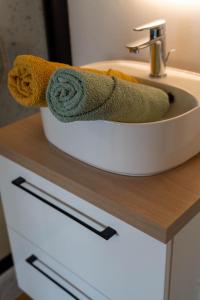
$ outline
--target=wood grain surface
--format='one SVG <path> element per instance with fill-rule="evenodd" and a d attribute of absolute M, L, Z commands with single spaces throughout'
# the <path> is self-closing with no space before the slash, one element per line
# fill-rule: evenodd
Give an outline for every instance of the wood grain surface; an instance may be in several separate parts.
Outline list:
<path fill-rule="evenodd" d="M 173 238 L 176 233 L 181 230 L 188 221 L 200 211 L 200 154 L 190 160 L 184 164 L 174 169 L 158 175 L 147 177 L 131 177 L 112 174 L 90 166 L 75 159 L 59 150 L 49 143 L 44 135 L 41 122 L 40 113 L 8 126 L 0 129 L 0 154 L 14 161 L 63 188 L 71 192 L 124 221 L 150 235 L 162 242 L 166 243 Z"/>
<path fill-rule="evenodd" d="M 17 300 L 31 300 L 31 298 L 29 298 L 26 294 L 22 294 L 21 296 L 16 299 Z"/>

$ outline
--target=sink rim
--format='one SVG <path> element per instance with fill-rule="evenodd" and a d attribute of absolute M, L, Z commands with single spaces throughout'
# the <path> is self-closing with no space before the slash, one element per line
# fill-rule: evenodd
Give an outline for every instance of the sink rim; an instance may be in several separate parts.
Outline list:
<path fill-rule="evenodd" d="M 172 67 L 168 67 L 166 68 L 167 74 L 167 76 L 159 78 L 151 77 L 148 74 L 149 68 L 149 64 L 145 62 L 136 61 L 132 60 L 103 60 L 105 61 L 100 61 L 81 66 L 83 68 L 94 68 L 108 64 L 118 64 L 122 66 L 124 65 L 122 64 L 136 65 L 145 68 L 145 72 L 147 72 L 147 74 L 143 77 L 139 76 L 135 76 L 136 78 L 160 83 L 167 86 L 171 86 L 175 88 L 179 89 L 188 94 L 192 96 L 195 100 L 197 104 L 198 105 L 185 112 L 177 116 L 172 117 L 167 119 L 150 122 L 130 123 L 126 122 L 122 122 L 107 120 L 99 120 L 83 121 L 86 122 L 98 122 L 104 123 L 108 125 L 127 126 L 138 127 L 155 126 L 159 126 L 163 124 L 170 123 L 173 121 L 179 120 L 182 118 L 186 117 L 194 112 L 200 108 L 200 94 L 199 97 L 199 101 L 198 101 L 197 97 L 190 92 L 186 89 L 165 82 L 165 79 L 169 78 L 168 74 L 172 72 L 179 74 L 179 73 L 186 76 L 193 76 L 200 81 L 200 73 L 197 73 L 186 70 L 176 68 Z M 100 68 L 103 69 L 107 69 L 105 68 Z M 200 82 L 199 81 L 199 85 L 200 87 Z M 199 94 L 200 92 L 200 88 L 199 89 Z M 78 122 L 80 121 L 75 121 Z"/>
<path fill-rule="evenodd" d="M 48 108 L 41 108 L 41 113 L 43 125 L 44 133 L 48 141 L 61 150 L 74 158 L 100 169 L 106 170 L 112 173 L 131 176 L 147 176 L 160 173 L 175 167 L 181 164 L 195 155 L 200 151 L 200 75 L 194 75 L 194 73 L 181 71 L 171 68 L 167 71 L 171 76 L 160 79 L 156 79 L 156 82 L 167 84 L 174 87 L 170 88 L 166 87 L 166 91 L 174 92 L 178 100 L 177 105 L 169 114 L 172 118 L 146 123 L 124 123 L 105 120 L 87 121 L 80 121 L 68 123 L 64 123 L 57 120 L 53 115 Z M 109 61 L 105 61 L 103 66 L 103 62 L 99 62 L 99 69 L 113 68 L 133 74 L 133 67 L 137 72 L 138 77 L 149 80 L 149 68 L 148 64 L 131 61 Z M 174 88 L 179 88 L 193 96 L 185 98 L 184 93 L 174 90 Z M 97 68 L 97 63 L 93 63 L 93 68 Z M 85 67 L 92 67 L 92 64 Z"/>

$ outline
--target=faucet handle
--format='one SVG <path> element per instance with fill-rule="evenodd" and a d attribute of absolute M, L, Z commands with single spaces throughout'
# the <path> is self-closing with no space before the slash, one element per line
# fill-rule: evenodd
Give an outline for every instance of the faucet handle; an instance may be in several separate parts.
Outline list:
<path fill-rule="evenodd" d="M 167 22 L 163 19 L 160 19 L 153 21 L 149 23 L 147 23 L 143 25 L 137 27 L 132 30 L 136 31 L 150 30 L 153 29 L 165 29 L 166 23 Z"/>
<path fill-rule="evenodd" d="M 166 64 L 169 58 L 170 54 L 176 52 L 176 50 L 177 49 L 173 48 L 169 50 L 165 59 L 165 62 Z"/>

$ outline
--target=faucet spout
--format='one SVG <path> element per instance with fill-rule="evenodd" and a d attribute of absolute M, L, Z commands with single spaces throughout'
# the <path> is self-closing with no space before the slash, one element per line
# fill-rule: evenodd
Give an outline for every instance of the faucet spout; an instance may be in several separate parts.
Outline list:
<path fill-rule="evenodd" d="M 159 41 L 163 38 L 165 37 L 163 36 L 155 38 L 153 40 L 146 38 L 138 40 L 138 41 L 127 44 L 126 47 L 129 51 L 131 53 L 133 53 L 138 54 L 140 51 L 141 50 L 151 46 L 158 41 Z"/>
<path fill-rule="evenodd" d="M 140 50 L 145 48 L 149 46 L 149 44 L 150 40 L 145 38 L 146 39 L 141 39 L 135 42 L 130 43 L 126 45 L 126 48 L 130 51 L 128 52 L 133 53 L 138 54 Z"/>

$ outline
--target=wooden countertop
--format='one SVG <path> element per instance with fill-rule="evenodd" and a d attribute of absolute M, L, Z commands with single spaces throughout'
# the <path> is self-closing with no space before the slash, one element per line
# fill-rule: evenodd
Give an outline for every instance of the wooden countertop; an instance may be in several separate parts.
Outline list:
<path fill-rule="evenodd" d="M 40 115 L 35 115 L 0 129 L 0 154 L 14 161 L 60 186 L 124 221 L 128 223 L 159 240 L 166 243 L 194 216 L 200 211 L 200 154 L 179 167 L 161 174 L 149 177 L 131 177 L 113 174 L 97 169 L 79 161 L 65 154 L 48 143 L 44 135 L 41 122 Z"/>

